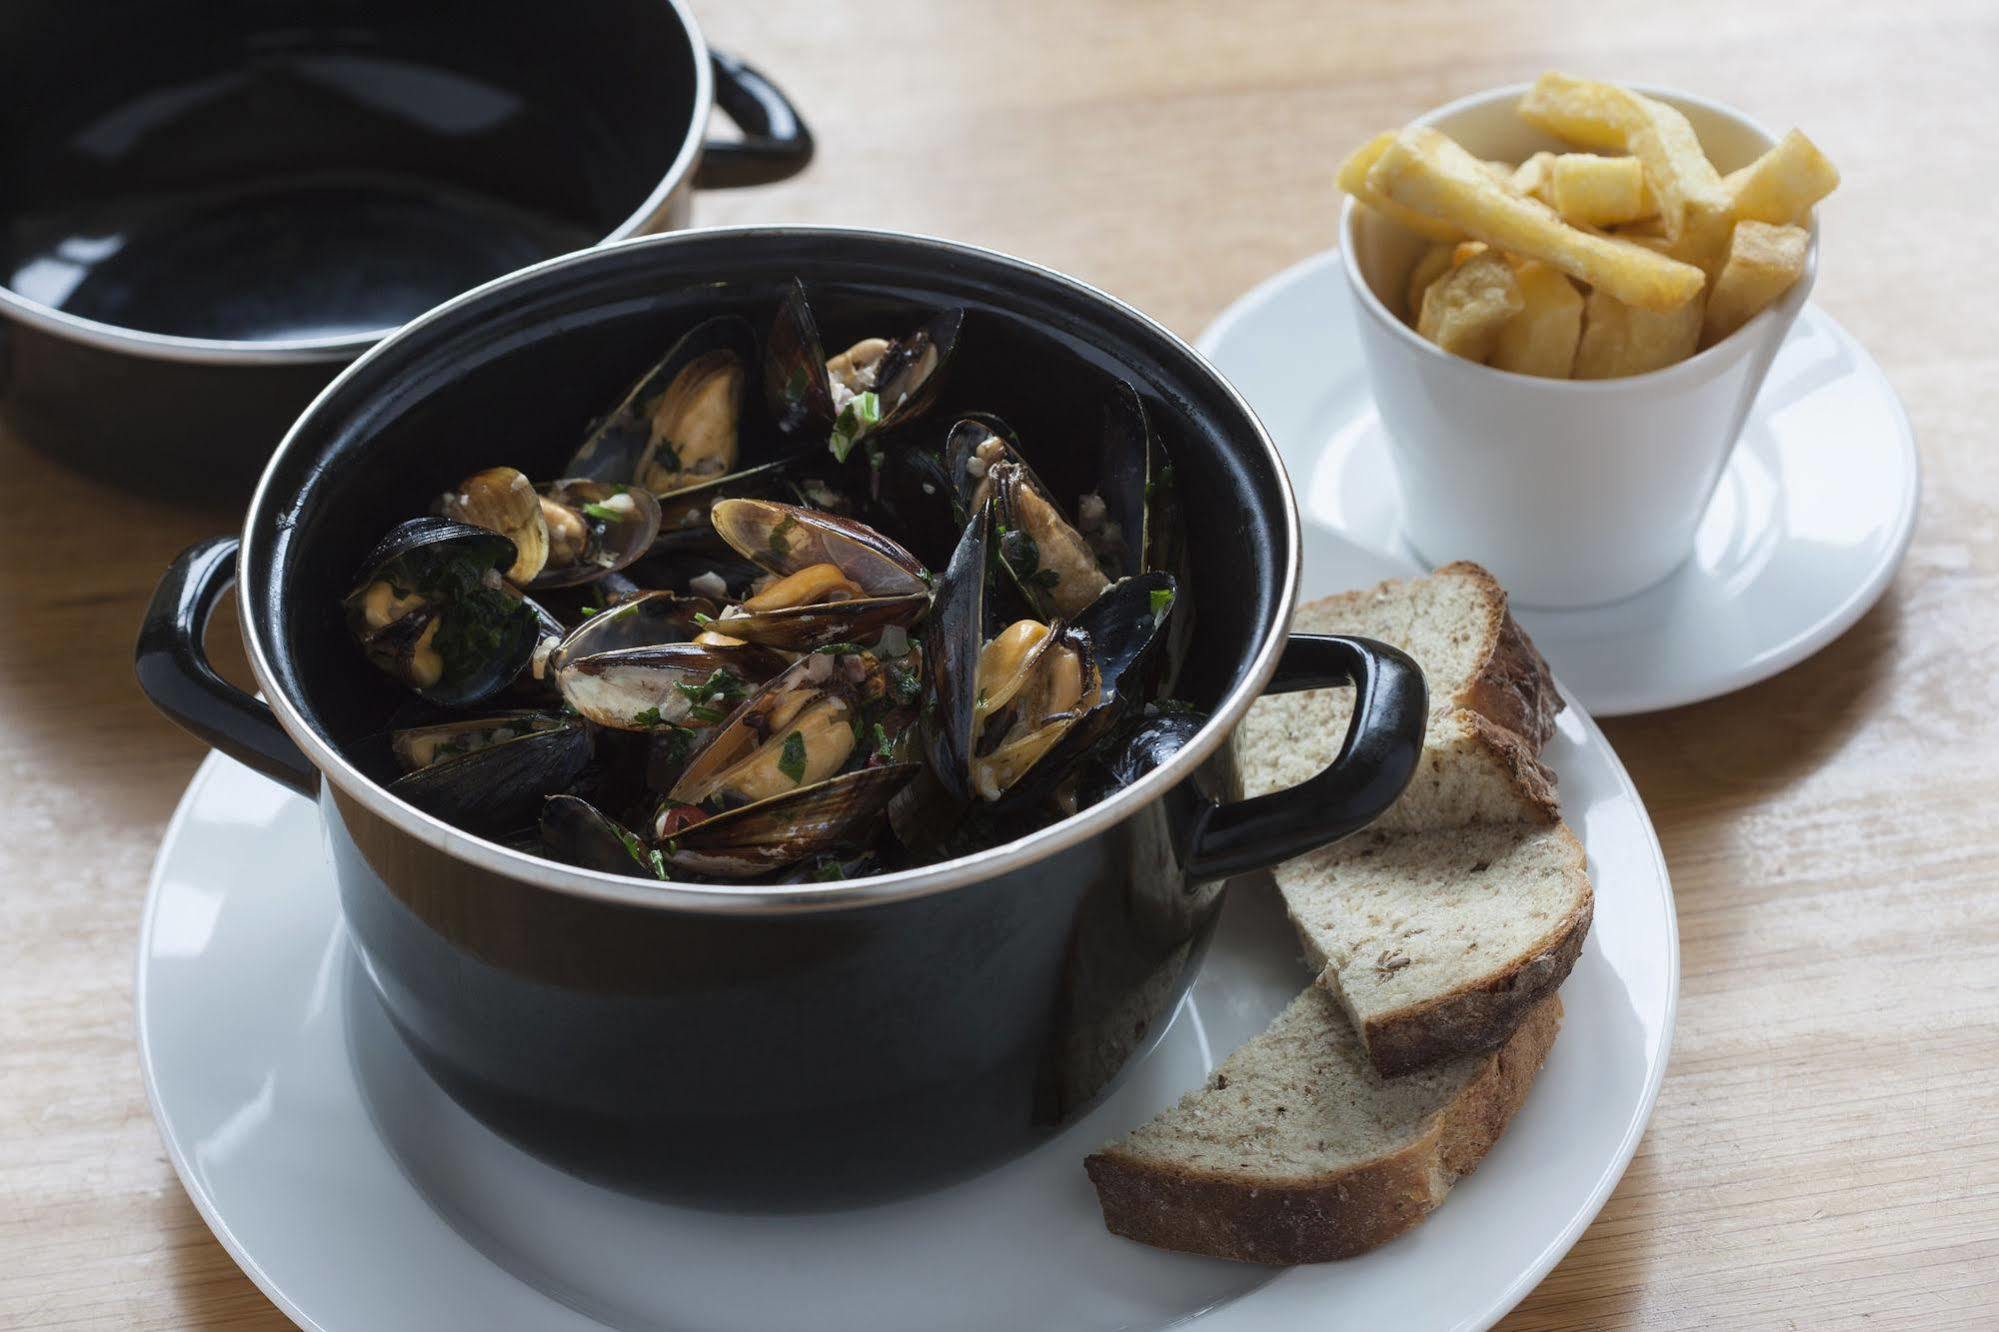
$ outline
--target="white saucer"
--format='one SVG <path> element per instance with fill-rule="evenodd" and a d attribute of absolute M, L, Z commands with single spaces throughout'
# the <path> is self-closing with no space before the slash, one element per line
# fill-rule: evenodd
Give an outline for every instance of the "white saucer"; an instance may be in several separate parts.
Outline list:
<path fill-rule="evenodd" d="M 221 1242 L 276 1304 L 303 1326 L 342 1332 L 451 1327 L 490 1329 L 682 1328 L 727 1329 L 1154 1328 L 1194 1319 L 1205 1332 L 1289 1328 L 1336 1311 L 1342 1327 L 1486 1328 L 1527 1293 L 1579 1237 L 1625 1169 L 1651 1111 L 1667 1059 L 1678 981 L 1676 921 L 1665 865 L 1639 796 L 1595 725 L 1571 708 L 1549 748 L 1571 822 L 1587 843 L 1597 895 L 1595 926 L 1565 990 L 1566 1026 L 1523 1111 L 1478 1172 L 1415 1232 L 1351 1262 L 1280 1272 L 1156 1252 L 1107 1234 L 1080 1164 L 1087 1150 L 1155 1113 L 1258 1030 L 1309 980 L 1268 883 L 1237 884 L 1201 976 L 1159 1045 L 1085 1121 L 1033 1155 L 972 1181 L 912 1201 L 832 1215 L 730 1215 L 660 1206 L 587 1185 L 525 1156 L 470 1119 L 431 1084 L 389 1029 L 340 921 L 315 807 L 229 760 L 211 756 L 196 777 L 166 835 L 146 904 L 136 989 L 140 1053 L 152 1108 L 180 1179 Z M 1315 593 L 1376 580 L 1388 570 L 1376 559 L 1323 546 L 1314 553 Z"/>
<path fill-rule="evenodd" d="M 1600 717 L 1654 711 L 1711 698 L 1760 681 L 1804 659 L 1848 629 L 1884 592 L 1913 535 L 1920 488 L 1918 453 L 1901 403 L 1868 352 L 1822 310 L 1808 304 L 1779 353 L 1704 521 L 1691 559 L 1667 580 L 1621 603 L 1555 612 L 1516 606 L 1518 617 L 1573 695 Z M 1333 251 L 1306 260 L 1265 281 L 1230 306 L 1201 336 L 1198 346 L 1247 397 L 1285 456 L 1306 522 L 1389 557 L 1399 573 L 1425 567 L 1401 536 L 1401 497 L 1369 388 L 1353 321 L 1352 299 Z"/>

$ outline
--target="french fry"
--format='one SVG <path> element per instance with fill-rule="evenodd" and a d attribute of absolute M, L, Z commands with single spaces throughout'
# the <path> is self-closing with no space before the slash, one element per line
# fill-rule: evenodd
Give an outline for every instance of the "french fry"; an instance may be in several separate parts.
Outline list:
<path fill-rule="evenodd" d="M 1584 153 L 1569 153 L 1555 157 L 1550 174 L 1550 202 L 1564 219 L 1578 226 L 1602 228 L 1628 223 L 1658 213 L 1641 164 L 1635 156 L 1607 157 Z"/>
<path fill-rule="evenodd" d="M 1838 171 L 1806 136 L 1794 128 L 1756 161 L 1722 178 L 1734 218 L 1775 225 L 1797 225 L 1803 223 L 1811 208 L 1839 184 Z"/>
<path fill-rule="evenodd" d="M 1807 260 L 1809 234 L 1802 226 L 1777 226 L 1746 219 L 1735 226 L 1729 253 L 1707 301 L 1701 334 L 1702 344 L 1710 345 L 1729 335 L 1789 290 L 1802 276 Z"/>
<path fill-rule="evenodd" d="M 1662 312 L 1677 309 L 1697 296 L 1706 280 L 1701 269 L 1656 254 L 1637 245 L 1570 227 L 1541 202 L 1523 197 L 1491 178 L 1478 160 L 1437 130 L 1414 126 L 1395 137 L 1378 156 L 1366 176 L 1365 187 L 1411 211 L 1459 229 L 1464 234 L 1521 257 L 1540 260 L 1627 303 Z"/>
<path fill-rule="evenodd" d="M 1497 160 L 1484 160 L 1482 164 L 1488 172 L 1496 179 L 1503 182 L 1510 181 L 1516 169 L 1515 164 Z"/>
<path fill-rule="evenodd" d="M 1687 119 L 1678 110 L 1620 87 L 1552 73 L 1542 75 L 1520 104 L 1519 114 L 1533 124 L 1590 147 L 1621 149 L 1638 158 L 1650 183 L 1668 236 L 1678 239 L 1686 230 L 1709 231 L 1723 224 L 1729 205 L 1728 195 Z"/>
<path fill-rule="evenodd" d="M 1663 313 L 1626 304 L 1600 288 L 1591 291 L 1585 306 L 1584 321 L 1573 368 L 1574 379 L 1603 379 L 1647 373 L 1681 361 L 1696 349 L 1702 328 L 1702 301 L 1694 298 L 1673 311 Z"/>
<path fill-rule="evenodd" d="M 1563 273 L 1539 261 L 1526 260 L 1512 266 L 1524 308 L 1500 329 L 1487 363 L 1499 369 L 1550 378 L 1569 378 L 1576 357 L 1584 312 L 1584 297 Z"/>
<path fill-rule="evenodd" d="M 1454 246 L 1448 243 L 1439 242 L 1431 245 L 1417 261 L 1410 273 L 1406 291 L 1406 315 L 1412 325 L 1418 321 L 1422 307 L 1424 295 L 1432 284 L 1453 266 Z"/>
<path fill-rule="evenodd" d="M 1472 256 L 1433 283 L 1425 293 L 1418 321 L 1418 333 L 1444 350 L 1475 361 L 1482 361 L 1490 354 L 1503 327 L 1525 307 L 1513 272 L 1505 261 L 1491 254 Z"/>
<path fill-rule="evenodd" d="M 1382 195 L 1368 184 L 1371 169 L 1395 138 L 1395 132 L 1389 131 L 1378 135 L 1354 151 L 1337 170 L 1336 181 L 1340 189 L 1400 226 L 1433 241 L 1453 242 L 1463 238 L 1463 232 L 1445 223 L 1408 208 Z"/>
<path fill-rule="evenodd" d="M 1557 154 L 1543 150 L 1532 155 L 1515 170 L 1510 182 L 1516 191 L 1552 204 L 1552 200 L 1549 196 L 1551 171 Z"/>
<path fill-rule="evenodd" d="M 1628 133 L 1628 94 L 1612 85 L 1549 72 L 1540 77 L 1518 105 L 1518 114 L 1530 123 L 1566 141 L 1586 148 L 1614 152 L 1626 151 Z"/>

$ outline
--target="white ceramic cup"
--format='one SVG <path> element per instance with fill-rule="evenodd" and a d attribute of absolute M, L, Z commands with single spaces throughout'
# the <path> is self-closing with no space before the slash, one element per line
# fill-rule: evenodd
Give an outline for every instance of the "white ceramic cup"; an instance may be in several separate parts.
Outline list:
<path fill-rule="evenodd" d="M 1404 497 L 1406 537 L 1428 563 L 1470 558 L 1484 564 L 1524 605 L 1557 608 L 1600 604 L 1628 597 L 1664 579 L 1683 563 L 1762 381 L 1814 283 L 1819 249 L 1815 212 L 1805 274 L 1785 295 L 1730 336 L 1682 362 L 1644 375 L 1593 381 L 1552 380 L 1498 370 L 1444 352 L 1418 335 L 1400 316 L 1408 275 L 1428 243 L 1347 200 L 1341 220 L 1343 268 L 1354 292 L 1360 341 Z M 1574 150 L 1522 121 L 1515 110 L 1527 84 L 1477 94 L 1435 110 L 1415 122 L 1441 129 L 1479 158 L 1519 162 L 1538 150 Z M 1766 130 L 1735 111 L 1676 91 L 1639 88 L 1685 113 L 1715 166 L 1724 173 L 1747 164 L 1775 142 Z"/>

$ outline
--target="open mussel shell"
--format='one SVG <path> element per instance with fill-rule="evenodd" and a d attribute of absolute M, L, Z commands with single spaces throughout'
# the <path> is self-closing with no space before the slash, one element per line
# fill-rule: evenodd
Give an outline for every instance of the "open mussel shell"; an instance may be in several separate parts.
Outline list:
<path fill-rule="evenodd" d="M 750 694 L 787 667 L 783 658 L 768 649 L 748 645 L 722 646 L 677 642 L 613 650 L 565 659 L 555 676 L 565 703 L 589 721 L 614 730 L 648 732 L 667 726 L 698 728 L 718 724 Z"/>
<path fill-rule="evenodd" d="M 532 590 L 566 587 L 594 582 L 627 567 L 651 550 L 662 522 L 658 499 L 643 488 L 581 478 L 568 478 L 540 488 L 539 500 L 546 537 L 546 560 L 541 570 L 527 586 Z"/>
<path fill-rule="evenodd" d="M 1052 497 L 1021 463 L 1007 461 L 994 464 L 990 472 L 999 557 L 1029 606 L 1044 620 L 1078 615 L 1110 585 L 1093 550 L 1076 526 L 1067 519 Z"/>
<path fill-rule="evenodd" d="M 774 574 L 787 576 L 818 565 L 830 564 L 870 597 L 904 596 L 928 591 L 927 574 L 920 560 L 898 543 L 864 523 L 796 505 L 767 500 L 731 499 L 717 503 L 710 517 L 715 529 L 735 551 Z"/>
<path fill-rule="evenodd" d="M 433 703 L 459 707 L 492 696 L 513 681 L 528 663 L 543 632 L 538 610 L 507 585 L 500 572 L 513 565 L 518 554 L 512 540 L 486 529 L 439 518 L 419 518 L 398 525 L 375 548 L 364 563 L 365 574 L 343 603 L 351 630 L 373 663 Z"/>
<path fill-rule="evenodd" d="M 507 581 L 525 588 L 541 575 L 549 556 L 549 534 L 539 496 L 526 474 L 514 468 L 501 466 L 476 472 L 438 498 L 435 511 L 446 519 L 486 529 L 507 537 L 515 545 L 516 558 L 504 572 Z"/>
<path fill-rule="evenodd" d="M 989 499 L 976 509 L 938 582 L 931 610 L 924 660 L 929 701 L 919 720 L 930 772 L 949 802 L 962 807 L 973 799 L 970 778 L 978 658 L 986 633 L 993 508 Z"/>
<path fill-rule="evenodd" d="M 979 659 L 972 739 L 971 788 L 988 805 L 1019 794 L 1048 757 L 1095 715 L 1105 690 L 1091 640 L 1072 626 L 1024 620 L 1016 623 L 983 647 Z"/>
<path fill-rule="evenodd" d="M 750 369 L 756 362 L 756 336 L 747 323 L 733 316 L 721 316 L 703 322 L 684 335 L 628 392 L 615 409 L 592 431 L 564 471 L 569 477 L 621 484 L 638 484 L 658 494 L 668 494 L 737 471 L 744 393 Z"/>
<path fill-rule="evenodd" d="M 779 651 L 803 652 L 845 643 L 868 645 L 874 643 L 889 627 L 911 628 L 929 609 L 929 597 L 921 592 L 900 597 L 862 598 L 725 615 L 711 627 L 720 634 Z"/>
<path fill-rule="evenodd" d="M 913 331 L 894 342 L 877 365 L 874 380 L 880 415 L 873 432 L 880 435 L 917 418 L 937 400 L 945 379 L 945 372 L 955 351 L 964 320 L 964 310 L 955 308 L 940 312 Z"/>
<path fill-rule="evenodd" d="M 1010 806 L 1030 804 L 1044 798 L 1075 771 L 1089 752 L 1142 698 L 1142 684 L 1149 676 L 1171 618 L 1177 588 L 1170 574 L 1154 573 L 1117 582 L 1073 621 L 1057 629 L 1085 642 L 1097 680 L 1096 704 L 1066 724 L 1061 735 L 1045 747 L 1036 761 L 1001 793 L 1001 803 Z"/>
<path fill-rule="evenodd" d="M 567 663 L 583 657 L 625 649 L 691 641 L 702 632 L 704 621 L 717 615 L 720 606 L 709 598 L 663 591 L 645 592 L 597 611 L 568 633 L 549 656 L 549 669 L 559 673 Z"/>
<path fill-rule="evenodd" d="M 716 815 L 659 839 L 662 858 L 671 869 L 725 879 L 747 878 L 772 873 L 810 858 L 829 857 L 864 846 L 873 835 L 890 801 L 921 768 L 913 762 L 861 768 Z"/>
<path fill-rule="evenodd" d="M 862 716 L 865 704 L 886 695 L 888 684 L 883 663 L 871 653 L 814 653 L 807 655 L 764 684 L 716 727 L 668 794 L 677 804 L 700 804 L 718 799 L 740 804 L 816 782 L 840 770 L 860 743 L 852 724 Z"/>
<path fill-rule="evenodd" d="M 399 768 L 407 774 L 529 734 L 558 729 L 567 724 L 562 717 L 541 711 L 521 709 L 474 718 L 454 718 L 439 722 L 396 729 L 390 733 L 390 748 Z"/>
<path fill-rule="evenodd" d="M 539 823 L 540 849 L 550 857 L 583 868 L 650 879 L 660 878 L 649 847 L 632 831 L 583 798 L 563 793 L 548 797 L 542 806 Z"/>
<path fill-rule="evenodd" d="M 1100 566 L 1113 578 L 1157 570 L 1177 573 L 1177 501 L 1172 470 L 1137 392 L 1128 382 L 1117 380 L 1103 413 L 1103 459 L 1094 505 L 1087 498 L 1078 505 L 1079 528 L 1097 554 Z"/>
<path fill-rule="evenodd" d="M 762 369 L 763 387 L 768 408 L 779 429 L 787 434 L 823 431 L 833 418 L 832 394 L 821 339 L 802 283 L 795 278 L 787 285 L 766 339 Z"/>
<path fill-rule="evenodd" d="M 1002 419 L 989 413 L 973 412 L 960 417 L 946 434 L 942 451 L 943 464 L 950 480 L 958 507 L 968 514 L 976 510 L 992 492 L 987 475 L 993 463 L 1014 460 L 1027 468 L 1017 435 Z"/>
<path fill-rule="evenodd" d="M 593 753 L 592 739 L 580 720 L 559 718 L 554 725 L 531 729 L 429 763 L 391 782 L 387 790 L 427 813 L 476 833 L 504 832 L 535 821 L 542 799 L 573 784 L 589 766 Z M 521 724 L 515 719 L 499 719 L 499 727 L 513 731 Z"/>
<path fill-rule="evenodd" d="M 912 554 L 929 567 L 945 566 L 970 514 L 958 494 L 940 451 L 911 443 L 885 451 L 881 466 L 873 470 L 872 498 L 882 517 Z"/>

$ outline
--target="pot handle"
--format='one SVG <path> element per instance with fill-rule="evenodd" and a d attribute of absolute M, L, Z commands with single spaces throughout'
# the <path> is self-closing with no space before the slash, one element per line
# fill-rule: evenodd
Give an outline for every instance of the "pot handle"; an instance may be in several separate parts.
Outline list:
<path fill-rule="evenodd" d="M 709 53 L 717 103 L 744 132 L 740 140 L 707 139 L 696 175 L 698 188 L 731 188 L 775 183 L 800 173 L 812 159 L 815 145 L 809 129 L 786 96 L 757 70 L 733 56 L 711 49 Z"/>
<path fill-rule="evenodd" d="M 316 796 L 319 778 L 316 769 L 281 727 L 267 704 L 223 679 L 208 661 L 202 636 L 214 609 L 235 580 L 239 539 L 219 536 L 190 546 L 174 559 L 157 588 L 142 625 L 134 656 L 140 688 L 164 715 L 212 747 L 308 797 Z"/>
<path fill-rule="evenodd" d="M 1350 835 L 1373 821 L 1399 797 L 1414 773 L 1422 751 L 1428 712 L 1427 688 L 1421 670 L 1409 656 L 1388 645 L 1361 637 L 1292 635 L 1266 693 L 1284 693 L 1353 684 L 1357 695 L 1343 746 L 1332 763 L 1315 776 L 1291 788 L 1232 803 L 1207 805 L 1195 818 L 1186 865 L 1190 879 L 1211 880 L 1267 868 Z"/>

